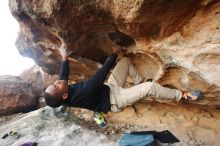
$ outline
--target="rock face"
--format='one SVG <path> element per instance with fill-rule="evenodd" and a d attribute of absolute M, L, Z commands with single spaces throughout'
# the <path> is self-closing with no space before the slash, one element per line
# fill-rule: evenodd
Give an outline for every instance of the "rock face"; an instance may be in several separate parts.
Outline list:
<path fill-rule="evenodd" d="M 61 43 L 65 43 L 68 49 L 74 52 L 70 57 L 70 80 L 80 81 L 89 78 L 100 66 L 111 52 L 111 48 L 116 43 L 128 48 L 126 54 L 131 57 L 133 62 L 143 77 L 147 79 L 152 78 L 157 81 L 162 85 L 185 90 L 200 89 L 204 94 L 205 100 L 190 103 L 170 104 L 171 108 L 168 106 L 155 106 L 155 110 L 151 111 L 142 106 L 136 108 L 141 114 L 146 115 L 147 119 L 138 117 L 133 113 L 133 109 L 127 113 L 125 108 L 125 112 L 120 113 L 122 118 L 117 119 L 117 115 L 113 116 L 112 121 L 132 124 L 143 125 L 149 124 L 153 130 L 161 128 L 157 126 L 153 126 L 154 122 L 165 129 L 178 130 L 177 134 L 183 140 L 185 145 L 219 145 L 219 124 L 220 90 L 220 0 L 162 0 L 158 1 L 150 0 L 111 0 L 40 0 L 24 1 L 9 0 L 9 4 L 12 14 L 16 18 L 20 25 L 20 32 L 16 44 L 21 55 L 33 58 L 37 64 L 50 74 L 59 74 L 61 57 L 58 50 Z M 165 113 L 159 109 L 163 109 L 168 108 Z M 209 135 L 210 142 L 205 137 Z M 181 111 L 178 108 L 179 106 L 183 106 Z M 192 112 L 188 109 L 194 108 Z M 161 111 L 155 114 L 154 111 Z"/>
<path fill-rule="evenodd" d="M 0 76 L 0 115 L 6 115 L 14 113 L 23 112 L 32 110 L 37 102 L 37 100 L 33 93 L 31 85 L 18 77 L 12 76 Z"/>
<path fill-rule="evenodd" d="M 66 113 L 59 112 L 58 110 L 54 110 L 51 108 L 47 107 L 36 111 L 28 113 L 29 114 L 18 116 L 5 124 L 0 126 L 1 137 L 2 137 L 6 134 L 9 134 L 5 139 L 1 138 L 0 142 L 2 146 L 17 146 L 29 142 L 37 142 L 39 146 L 74 146 L 72 145 L 79 146 L 86 146 L 84 145 L 92 146 L 96 145 L 97 146 L 114 146 L 116 142 L 108 137 L 102 133 L 98 133 L 90 130 L 77 124 L 76 119 L 67 115 Z M 14 134 L 10 134 L 11 130 Z"/>
<path fill-rule="evenodd" d="M 25 81 L 31 84 L 33 89 L 34 94 L 39 97 L 42 96 L 43 96 L 44 91 L 49 85 L 53 83 L 58 79 L 59 79 L 59 76 L 57 75 L 51 75 L 44 72 L 41 67 L 40 67 L 36 65 L 31 68 L 22 72 L 19 76 L 21 78 Z"/>
<path fill-rule="evenodd" d="M 144 102 L 140 103 L 137 103 L 132 106 L 127 107 L 126 109 L 121 112 L 117 113 L 110 112 L 104 117 L 107 121 L 107 126 L 111 124 L 115 125 L 115 127 L 121 127 L 117 125 L 126 124 L 127 130 L 123 128 L 119 128 L 123 131 L 129 132 L 132 131 L 149 131 L 154 130 L 159 131 L 168 130 L 174 134 L 180 141 L 179 143 L 169 144 L 171 146 L 194 146 L 198 145 L 205 146 L 219 146 L 220 142 L 220 114 L 219 110 L 208 108 L 203 107 L 205 106 L 191 106 L 184 103 L 176 105 L 177 104 L 167 104 L 155 102 L 149 102 L 145 103 Z M 93 120 L 93 113 L 87 110 L 75 108 L 68 109 L 79 117 L 87 121 Z M 137 126 L 141 126 L 141 128 L 137 127 L 133 130 L 133 125 Z M 164 144 L 158 146 L 168 146 Z"/>
<path fill-rule="evenodd" d="M 139 125 L 148 127 L 148 129 L 156 130 L 160 131 L 168 129 L 177 137 L 179 138 L 181 142 L 176 144 L 177 146 L 181 145 L 182 146 L 193 146 L 197 145 L 206 146 L 218 146 L 220 143 L 219 137 L 220 139 L 220 115 L 219 110 L 209 109 L 203 107 L 195 106 L 194 107 L 186 105 L 174 105 L 160 104 L 152 102 L 147 104 L 141 103 L 135 104 L 134 106 L 127 108 L 122 112 L 110 115 L 108 119 L 109 122 L 118 123 L 123 123 L 131 125 Z"/>
<path fill-rule="evenodd" d="M 79 80 L 86 79 L 92 75 L 111 52 L 111 48 L 116 40 L 121 45 L 128 47 L 127 53 L 132 57 L 135 64 L 141 73 L 146 78 L 153 78 L 163 85 L 171 86 L 183 90 L 199 89 L 205 94 L 205 100 L 196 103 L 212 106 L 220 106 L 220 42 L 220 1 L 216 0 L 188 0 L 184 1 L 178 0 L 171 1 L 167 0 L 156 1 L 148 0 L 129 1 L 125 0 L 121 1 L 93 0 L 94 1 L 80 0 L 69 1 L 65 0 L 44 0 L 22 1 L 10 0 L 9 3 L 11 11 L 20 24 L 20 32 L 16 45 L 21 55 L 33 58 L 37 64 L 50 74 L 59 73 L 60 61 L 61 58 L 57 49 L 62 42 L 66 44 L 67 48 L 74 51 L 71 57 L 71 67 L 70 80 Z"/>

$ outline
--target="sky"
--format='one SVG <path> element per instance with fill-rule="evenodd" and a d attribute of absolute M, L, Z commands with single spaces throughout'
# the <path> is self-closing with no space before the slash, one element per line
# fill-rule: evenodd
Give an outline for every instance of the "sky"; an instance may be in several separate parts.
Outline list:
<path fill-rule="evenodd" d="M 10 12 L 8 4 L 8 0 L 0 0 L 0 20 L 1 18 L 0 27 L 0 76 L 3 75 L 13 75 L 18 76 L 22 71 L 30 68 L 34 65 L 34 61 L 31 59 L 26 57 L 22 57 L 15 46 L 15 42 L 18 35 L 19 27 L 19 25 L 15 18 L 14 18 Z"/>

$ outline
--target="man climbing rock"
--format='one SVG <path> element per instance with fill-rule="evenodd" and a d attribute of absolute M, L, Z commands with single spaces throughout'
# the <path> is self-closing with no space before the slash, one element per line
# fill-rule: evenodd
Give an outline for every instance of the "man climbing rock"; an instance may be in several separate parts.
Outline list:
<path fill-rule="evenodd" d="M 122 49 L 117 45 L 114 47 L 112 49 L 113 54 L 107 59 L 102 67 L 88 80 L 69 85 L 68 86 L 69 66 L 68 56 L 71 54 L 64 47 L 62 44 L 60 48 L 60 53 L 62 57 L 62 62 L 60 76 L 60 80 L 58 80 L 53 84 L 48 87 L 45 92 L 45 101 L 48 106 L 55 108 L 59 106 L 63 105 L 88 109 L 93 111 L 106 113 L 109 111 L 117 112 L 120 111 L 127 106 L 132 104 L 149 96 L 159 99 L 170 99 L 174 101 L 178 101 L 183 98 L 189 100 L 194 100 L 201 99 L 202 95 L 200 91 L 196 90 L 189 92 L 184 92 L 176 89 L 172 89 L 166 88 L 153 81 L 143 82 L 143 78 L 141 76 L 137 71 L 133 65 L 128 57 L 122 57 L 114 68 L 111 74 L 106 83 L 104 83 L 110 71 L 113 67 L 116 62 L 117 55 L 121 53 Z M 129 88 L 124 88 L 124 83 L 129 75 L 133 81 L 135 85 Z"/>

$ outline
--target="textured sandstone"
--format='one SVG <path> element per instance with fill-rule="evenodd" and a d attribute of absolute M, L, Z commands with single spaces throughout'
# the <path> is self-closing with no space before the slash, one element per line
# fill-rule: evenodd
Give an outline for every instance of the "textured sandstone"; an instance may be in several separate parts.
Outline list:
<path fill-rule="evenodd" d="M 73 1 L 61 0 L 49 0 L 43 1 L 39 0 L 27 1 L 29 0 L 22 1 L 10 0 L 9 2 L 11 11 L 20 24 L 20 33 L 16 44 L 21 55 L 33 58 L 39 66 L 43 67 L 45 71 L 51 74 L 59 74 L 60 58 L 61 58 L 57 49 L 63 41 L 74 53 L 71 57 L 71 70 L 70 79 L 75 80 L 80 80 L 87 79 L 96 71 L 111 52 L 111 48 L 113 44 L 110 38 L 120 40 L 122 45 L 129 46 L 127 53 L 133 56 L 133 60 L 143 76 L 146 78 L 153 78 L 163 85 L 171 86 L 183 90 L 199 89 L 203 91 L 206 99 L 198 103 L 203 105 L 220 106 L 220 79 L 219 75 L 220 67 L 220 28 L 220 2 L 217 0 L 204 0 L 200 1 L 194 0 L 188 0 L 184 1 L 178 0 L 170 1 L 164 0 L 160 1 L 144 0 L 133 1 L 121 0 L 108 1 L 104 0 L 95 0 L 91 1 L 85 0 L 77 0 Z"/>
<path fill-rule="evenodd" d="M 1 76 L 0 79 L 0 115 L 6 115 L 14 113 L 23 112 L 32 110 L 35 106 L 37 102 L 37 100 L 33 93 L 31 85 L 20 78 L 19 77 L 11 76 Z"/>
<path fill-rule="evenodd" d="M 94 129 L 90 129 L 84 126 L 81 126 L 75 117 L 70 117 L 67 113 L 63 113 L 57 110 L 47 107 L 41 109 L 22 115 L 15 115 L 10 121 L 6 121 L 3 126 L 0 124 L 0 132 L 1 137 L 6 134 L 10 135 L 5 138 L 0 139 L 1 146 L 18 146 L 28 142 L 37 142 L 39 146 L 86 146 L 84 145 L 91 146 L 113 146 L 117 143 L 111 137 L 111 139 L 102 133 L 95 132 Z M 11 130 L 14 134 L 9 134 Z M 0 120 L 2 119 L 0 116 Z"/>
<path fill-rule="evenodd" d="M 220 96 L 220 0 L 162 0 L 158 1 L 150 0 L 85 0 L 25 0 L 21 1 L 11 0 L 9 2 L 11 12 L 20 24 L 20 32 L 16 44 L 21 55 L 33 58 L 37 64 L 43 68 L 43 70 L 51 74 L 58 74 L 59 70 L 61 57 L 57 48 L 63 43 L 67 44 L 67 49 L 74 51 L 70 62 L 71 66 L 70 79 L 77 81 L 88 79 L 100 66 L 111 52 L 111 48 L 114 44 L 113 40 L 117 40 L 122 45 L 128 47 L 127 55 L 131 57 L 133 62 L 144 78 L 152 78 L 157 81 L 162 85 L 183 90 L 200 89 L 204 94 L 205 99 L 197 102 L 175 104 L 168 102 L 168 105 L 153 104 L 153 107 L 139 106 L 132 108 L 126 108 L 122 113 L 114 114 L 110 121 L 149 126 L 153 129 L 170 129 L 178 135 L 184 143 L 183 145 L 219 145 L 219 118 Z M 210 135 L 209 140 L 206 135 Z"/>

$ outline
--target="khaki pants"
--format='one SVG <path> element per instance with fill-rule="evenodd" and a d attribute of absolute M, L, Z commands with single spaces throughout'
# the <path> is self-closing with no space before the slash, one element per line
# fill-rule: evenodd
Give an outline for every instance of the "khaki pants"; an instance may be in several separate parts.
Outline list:
<path fill-rule="evenodd" d="M 131 63 L 129 58 L 125 57 L 123 57 L 117 64 L 113 70 L 106 84 L 110 87 L 110 95 L 111 109 L 114 113 L 119 111 L 128 105 L 132 105 L 134 103 L 147 97 L 148 96 L 153 96 L 154 98 L 163 99 L 170 99 L 178 101 L 180 100 L 182 96 L 182 92 L 179 90 L 166 88 L 162 86 L 155 82 L 146 82 L 139 84 L 143 79 Z M 128 88 L 123 88 L 125 82 L 128 76 L 130 76 L 133 81 L 135 85 L 135 86 Z"/>

